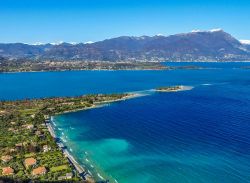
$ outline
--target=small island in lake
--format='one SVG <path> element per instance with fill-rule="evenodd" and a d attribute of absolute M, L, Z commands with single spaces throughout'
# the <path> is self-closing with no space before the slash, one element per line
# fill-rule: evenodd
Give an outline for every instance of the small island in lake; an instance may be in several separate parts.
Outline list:
<path fill-rule="evenodd" d="M 168 86 L 156 88 L 156 91 L 161 92 L 174 92 L 183 90 L 184 87 L 180 85 L 176 85 L 178 86 Z"/>
<path fill-rule="evenodd" d="M 26 100 L 10 101 L 1 101 L 0 106 L 0 181 L 9 182 L 30 182 L 30 180 L 38 182 L 82 182 L 91 183 L 95 181 L 85 168 L 80 166 L 68 152 L 67 149 L 61 147 L 62 142 L 55 136 L 49 120 L 52 115 L 68 112 L 87 109 L 95 107 L 104 103 L 118 101 L 127 99 L 137 96 L 134 94 L 96 94 L 94 95 L 87 95 L 76 97 L 61 97 Z"/>

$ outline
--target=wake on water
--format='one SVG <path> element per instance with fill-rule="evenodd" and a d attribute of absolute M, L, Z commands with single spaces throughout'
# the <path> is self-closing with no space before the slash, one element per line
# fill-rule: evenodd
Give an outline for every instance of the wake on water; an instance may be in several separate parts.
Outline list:
<path fill-rule="evenodd" d="M 213 84 L 207 83 L 205 83 L 200 85 L 204 86 L 211 86 Z"/>
<path fill-rule="evenodd" d="M 220 83 L 207 83 L 199 84 L 202 86 L 206 86 L 219 85 L 225 85 L 230 83 L 228 82 L 222 82 Z"/>

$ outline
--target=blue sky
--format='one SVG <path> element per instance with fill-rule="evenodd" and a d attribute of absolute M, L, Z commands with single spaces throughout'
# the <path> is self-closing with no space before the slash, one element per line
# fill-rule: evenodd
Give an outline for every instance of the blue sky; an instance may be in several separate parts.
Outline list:
<path fill-rule="evenodd" d="M 77 42 L 96 41 L 124 35 L 133 35 L 135 36 L 160 34 L 167 35 L 191 31 L 195 29 L 206 30 L 217 28 L 221 28 L 230 33 L 238 39 L 250 39 L 250 0 L 0 0 L 0 42 L 22 42 L 27 43 L 44 42 L 56 42 L 60 41 L 71 42 Z"/>

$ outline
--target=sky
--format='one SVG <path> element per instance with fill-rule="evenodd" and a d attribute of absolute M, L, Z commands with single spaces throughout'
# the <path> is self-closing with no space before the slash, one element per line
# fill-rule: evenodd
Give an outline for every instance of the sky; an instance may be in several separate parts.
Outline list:
<path fill-rule="evenodd" d="M 0 0 L 0 43 L 20 42 L 32 44 L 38 42 L 45 43 L 58 42 L 62 41 L 67 42 L 77 42 L 97 41 L 120 36 L 139 36 L 146 35 L 151 36 L 159 34 L 168 35 L 189 32 L 196 29 L 203 30 L 208 30 L 216 28 L 221 28 L 238 39 L 250 40 L 250 0 Z"/>

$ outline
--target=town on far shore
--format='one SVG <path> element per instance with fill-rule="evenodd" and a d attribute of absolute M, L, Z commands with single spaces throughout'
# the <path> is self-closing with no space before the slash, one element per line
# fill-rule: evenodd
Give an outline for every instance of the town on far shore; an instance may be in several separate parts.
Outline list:
<path fill-rule="evenodd" d="M 113 70 L 165 70 L 188 69 L 203 69 L 203 67 L 189 64 L 182 66 L 166 66 L 168 65 L 158 61 L 137 61 L 133 62 L 129 61 L 117 61 L 113 62 L 109 61 L 95 61 L 73 60 L 42 60 L 20 59 L 10 60 L 6 58 L 0 58 L 0 73 L 7 72 L 29 72 L 52 71 L 62 71 L 85 70 L 108 70 L 106 71 Z"/>

